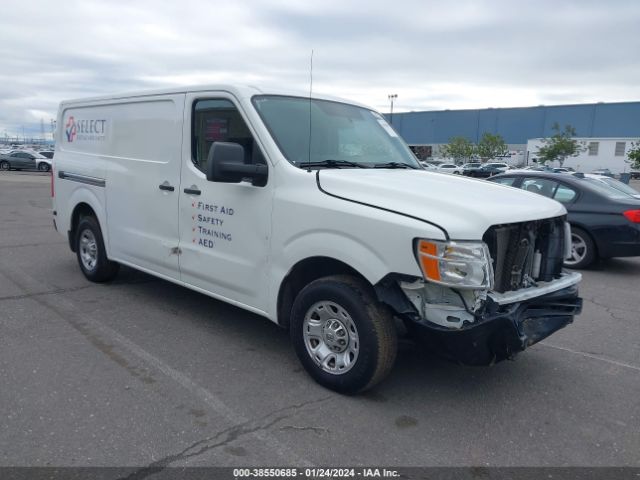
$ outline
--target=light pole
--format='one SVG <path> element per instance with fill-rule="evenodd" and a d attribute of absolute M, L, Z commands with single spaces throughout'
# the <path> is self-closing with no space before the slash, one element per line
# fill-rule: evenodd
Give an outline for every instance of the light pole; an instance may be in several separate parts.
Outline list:
<path fill-rule="evenodd" d="M 399 96 L 396 94 L 390 94 L 389 93 L 388 98 L 390 101 L 390 122 L 392 126 L 393 124 L 393 108 L 394 100 Z"/>

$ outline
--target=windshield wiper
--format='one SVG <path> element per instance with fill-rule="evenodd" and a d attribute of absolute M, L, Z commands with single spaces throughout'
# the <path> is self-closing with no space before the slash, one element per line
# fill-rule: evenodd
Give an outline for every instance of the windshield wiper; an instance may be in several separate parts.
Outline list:
<path fill-rule="evenodd" d="M 316 167 L 320 167 L 335 168 L 346 167 L 367 168 L 366 166 L 360 163 L 350 161 L 346 160 L 341 160 L 327 159 L 327 160 L 307 162 L 301 162 L 299 167 L 309 167 L 307 168 Z"/>
<path fill-rule="evenodd" d="M 372 168 L 382 168 L 397 169 L 395 168 L 404 169 L 415 169 L 417 168 L 413 166 L 405 163 L 397 162 L 388 162 L 386 163 L 375 164 Z"/>

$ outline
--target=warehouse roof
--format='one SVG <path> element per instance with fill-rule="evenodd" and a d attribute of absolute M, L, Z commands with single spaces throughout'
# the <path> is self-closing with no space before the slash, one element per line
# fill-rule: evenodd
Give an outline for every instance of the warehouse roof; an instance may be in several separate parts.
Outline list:
<path fill-rule="evenodd" d="M 640 137 L 640 102 L 621 102 L 547 106 L 508 108 L 494 108 L 467 110 L 452 110 L 397 113 L 393 115 L 393 125 L 407 143 L 419 145 L 448 143 L 450 137 L 463 136 L 476 143 L 484 133 L 500 134 L 508 144 L 524 144 L 531 138 L 547 137 L 553 134 L 552 126 L 556 121 L 562 126 L 569 124 L 575 128 L 577 137 Z"/>

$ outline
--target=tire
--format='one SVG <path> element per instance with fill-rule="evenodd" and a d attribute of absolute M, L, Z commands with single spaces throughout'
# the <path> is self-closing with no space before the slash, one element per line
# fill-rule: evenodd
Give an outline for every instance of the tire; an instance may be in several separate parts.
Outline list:
<path fill-rule="evenodd" d="M 564 265 L 565 266 L 572 269 L 584 269 L 591 265 L 597 258 L 597 254 L 595 245 L 590 235 L 585 231 L 577 227 L 571 227 L 572 247 L 572 256 L 570 260 L 565 260 Z"/>
<path fill-rule="evenodd" d="M 37 169 L 42 172 L 46 172 L 50 171 L 50 165 L 44 162 L 41 162 L 38 166 L 38 168 Z"/>
<path fill-rule="evenodd" d="M 81 218 L 77 227 L 75 237 L 75 244 L 78 262 L 81 270 L 87 279 L 93 282 L 101 283 L 109 281 L 115 278 L 119 270 L 119 264 L 111 261 L 107 258 L 100 227 L 95 217 L 91 216 L 86 216 Z"/>
<path fill-rule="evenodd" d="M 10 169 L 10 165 L 8 161 L 0 161 L 0 170 L 5 171 L 11 170 Z"/>
<path fill-rule="evenodd" d="M 341 393 L 352 394 L 369 389 L 384 379 L 392 369 L 397 351 L 397 333 L 391 312 L 376 300 L 370 286 L 363 281 L 351 276 L 341 275 L 321 278 L 309 284 L 297 295 L 292 308 L 290 335 L 296 354 L 309 375 L 322 386 Z"/>

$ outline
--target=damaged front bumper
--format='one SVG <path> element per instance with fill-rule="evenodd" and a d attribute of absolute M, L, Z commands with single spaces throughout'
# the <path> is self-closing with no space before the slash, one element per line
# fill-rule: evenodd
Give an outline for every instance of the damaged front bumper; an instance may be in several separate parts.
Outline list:
<path fill-rule="evenodd" d="M 414 322 L 412 329 L 418 337 L 436 351 L 450 360 L 469 365 L 489 365 L 505 359 L 513 358 L 515 354 L 540 341 L 572 322 L 575 315 L 580 314 L 582 307 L 582 300 L 578 295 L 577 285 L 572 286 L 520 302 L 501 305 L 489 297 L 486 301 L 484 310 L 476 321 L 459 329 L 450 329 L 433 324 Z"/>
<path fill-rule="evenodd" d="M 411 333 L 427 345 L 429 349 L 455 362 L 470 365 L 489 365 L 502 360 L 512 358 L 515 354 L 540 341 L 572 322 L 574 317 L 582 311 L 582 300 L 578 295 L 578 284 L 582 276 L 577 273 L 564 273 L 561 278 L 538 286 L 505 293 L 489 292 L 472 294 L 439 287 L 434 287 L 427 282 L 398 282 L 406 302 L 398 302 L 399 296 L 387 296 L 386 300 L 401 318 L 405 319 Z"/>

